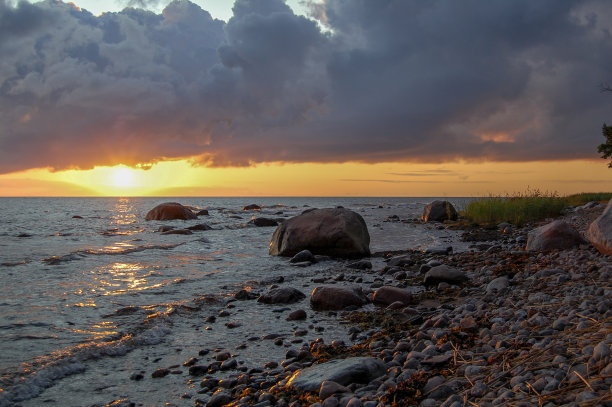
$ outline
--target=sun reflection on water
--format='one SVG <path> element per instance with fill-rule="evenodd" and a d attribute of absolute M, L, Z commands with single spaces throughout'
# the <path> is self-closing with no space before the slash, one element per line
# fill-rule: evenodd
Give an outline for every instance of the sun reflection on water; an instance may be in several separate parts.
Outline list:
<path fill-rule="evenodd" d="M 119 198 L 117 202 L 114 207 L 114 213 L 111 224 L 124 225 L 128 225 L 133 224 L 138 222 L 137 214 L 134 207 L 131 202 L 129 198 Z"/>
<path fill-rule="evenodd" d="M 101 295 L 117 295 L 146 290 L 163 286 L 163 283 L 151 283 L 148 278 L 156 274 L 155 270 L 146 267 L 140 263 L 132 263 L 116 262 L 97 270 L 91 272 L 97 275 L 98 285 L 98 290 Z"/>

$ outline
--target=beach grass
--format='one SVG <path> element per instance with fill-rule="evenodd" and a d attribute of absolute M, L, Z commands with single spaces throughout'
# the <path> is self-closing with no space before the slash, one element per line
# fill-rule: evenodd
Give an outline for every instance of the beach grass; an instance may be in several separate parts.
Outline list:
<path fill-rule="evenodd" d="M 573 194 L 565 197 L 568 206 L 579 206 L 593 201 L 602 202 L 608 202 L 612 197 L 612 192 L 600 192 L 596 193 L 585 193 Z"/>
<path fill-rule="evenodd" d="M 463 216 L 473 222 L 479 224 L 497 224 L 503 222 L 507 222 L 516 225 L 521 226 L 527 223 L 551 217 L 555 217 L 560 215 L 562 211 L 567 205 L 565 198 L 560 197 L 555 193 L 551 193 L 528 189 L 526 192 L 507 195 L 503 197 L 491 196 L 474 200 L 468 203 L 464 209 Z"/>

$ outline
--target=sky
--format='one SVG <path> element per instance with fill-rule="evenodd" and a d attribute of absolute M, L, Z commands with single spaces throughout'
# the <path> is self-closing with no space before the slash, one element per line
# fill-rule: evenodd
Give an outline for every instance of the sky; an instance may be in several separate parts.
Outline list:
<path fill-rule="evenodd" d="M 47 1 L 35 2 L 0 0 L 0 196 L 53 195 L 247 195 L 471 196 L 510 193 L 531 188 L 556 192 L 612 191 L 612 173 L 597 153 L 597 145 L 604 142 L 600 126 L 612 122 L 612 92 L 601 92 L 601 85 L 612 83 L 612 4 L 607 0 L 476 1 L 350 0 L 301 1 L 263 0 L 173 0 Z"/>

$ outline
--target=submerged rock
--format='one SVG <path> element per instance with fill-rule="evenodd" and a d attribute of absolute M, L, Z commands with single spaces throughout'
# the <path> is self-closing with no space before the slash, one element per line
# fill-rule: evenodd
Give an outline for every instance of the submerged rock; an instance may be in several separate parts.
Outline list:
<path fill-rule="evenodd" d="M 422 216 L 421 214 L 421 219 L 426 222 L 436 221 L 441 222 L 447 220 L 457 220 L 457 212 L 453 205 L 448 201 L 435 200 L 429 204 L 425 207 Z"/>
<path fill-rule="evenodd" d="M 603 254 L 612 254 L 612 198 L 603 213 L 596 219 L 591 224 L 588 229 L 587 236 L 590 242 Z"/>
<path fill-rule="evenodd" d="M 197 216 L 191 210 L 184 206 L 179 203 L 173 202 L 169 202 L 158 205 L 148 212 L 145 218 L 147 220 L 168 220 L 183 219 L 181 220 L 197 219 Z"/>
<path fill-rule="evenodd" d="M 305 249 L 317 254 L 348 258 L 358 258 L 370 255 L 369 245 L 370 238 L 366 224 L 360 215 L 350 210 L 337 208 L 335 209 L 314 209 L 285 221 L 276 229 L 272 237 L 269 251 L 270 255 L 285 256 L 292 256 Z"/>
<path fill-rule="evenodd" d="M 526 249 L 534 251 L 545 251 L 557 249 L 568 249 L 585 242 L 578 232 L 572 226 L 566 222 L 561 220 L 557 220 L 533 230 L 528 233 Z"/>
<path fill-rule="evenodd" d="M 347 386 L 353 383 L 367 383 L 383 375 L 386 371 L 385 365 L 380 359 L 365 357 L 354 357 L 341 360 L 334 360 L 304 369 L 293 374 L 287 383 L 287 386 L 302 390 L 314 392 L 320 391 L 322 383 L 326 381 L 333 381 L 343 386 Z"/>
<path fill-rule="evenodd" d="M 271 227 L 276 226 L 278 225 L 278 221 L 274 219 L 268 218 L 254 218 L 256 219 L 252 219 L 249 223 L 254 225 L 258 227 Z"/>

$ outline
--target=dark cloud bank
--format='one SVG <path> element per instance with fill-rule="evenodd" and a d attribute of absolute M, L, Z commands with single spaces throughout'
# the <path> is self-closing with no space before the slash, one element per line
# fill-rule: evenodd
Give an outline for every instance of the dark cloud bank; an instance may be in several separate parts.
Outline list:
<path fill-rule="evenodd" d="M 32 5 L 23 1 L 16 5 L 0 0 L 0 173 L 47 165 L 59 169 L 119 163 L 151 163 L 162 159 L 196 156 L 206 165 L 238 165 L 270 161 L 437 161 L 457 159 L 525 160 L 597 157 L 595 146 L 604 140 L 600 133 L 602 121 L 612 122 L 612 94 L 599 92 L 599 83 L 612 81 L 612 5 L 608 0 L 594 1 L 539 0 L 489 1 L 330 0 L 312 6 L 312 19 L 297 15 L 280 0 L 237 0 L 233 8 L 234 16 L 227 23 L 212 19 L 209 13 L 186 0 L 174 0 L 160 15 L 134 8 L 96 16 L 67 4 L 50 0 Z"/>

